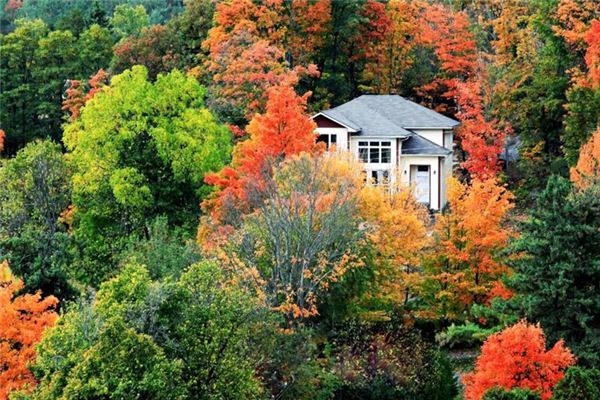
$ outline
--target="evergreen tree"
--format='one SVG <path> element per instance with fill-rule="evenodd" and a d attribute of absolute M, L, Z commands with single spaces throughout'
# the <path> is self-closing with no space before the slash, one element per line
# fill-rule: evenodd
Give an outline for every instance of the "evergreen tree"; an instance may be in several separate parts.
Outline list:
<path fill-rule="evenodd" d="M 533 322 L 541 322 L 550 342 L 563 338 L 584 365 L 600 365 L 600 185 L 593 186 L 583 191 L 573 193 L 569 182 L 565 178 L 551 177 L 529 220 L 523 223 L 521 237 L 514 243 L 513 252 L 522 255 L 511 262 L 515 272 L 509 283 L 518 294 L 512 301 L 522 316 Z"/>

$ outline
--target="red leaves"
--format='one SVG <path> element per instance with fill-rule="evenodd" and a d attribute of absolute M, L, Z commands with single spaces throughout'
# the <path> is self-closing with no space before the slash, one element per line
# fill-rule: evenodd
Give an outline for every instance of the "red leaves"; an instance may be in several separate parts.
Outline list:
<path fill-rule="evenodd" d="M 465 390 L 465 399 L 470 400 L 479 400 L 487 390 L 495 386 L 499 386 L 506 389 L 519 388 L 528 388 L 541 394 L 542 399 L 546 400 L 551 398 L 553 386 L 564 376 L 564 370 L 575 363 L 575 358 L 562 341 L 557 342 L 550 350 L 546 351 L 546 342 L 543 331 L 539 325 L 532 325 L 522 321 L 498 333 L 490 336 L 483 345 L 481 353 L 476 363 L 475 371 L 464 376 Z"/>
<path fill-rule="evenodd" d="M 265 114 L 256 114 L 246 129 L 249 136 L 247 140 L 239 142 L 235 147 L 231 167 L 226 167 L 218 174 L 209 175 L 205 179 L 206 183 L 218 186 L 222 189 L 217 198 L 204 204 L 213 210 L 213 216 L 218 220 L 222 219 L 221 211 L 225 201 L 245 202 L 248 183 L 256 184 L 262 180 L 262 175 L 269 166 L 269 162 L 285 158 L 303 152 L 311 152 L 316 150 L 314 129 L 315 125 L 305 114 L 308 93 L 302 97 L 298 96 L 290 86 L 275 86 L 267 90 L 268 99 Z"/>
<path fill-rule="evenodd" d="M 503 150 L 505 137 L 510 128 L 498 129 L 499 122 L 495 120 L 488 121 L 484 116 L 480 83 L 473 80 L 468 82 L 457 84 L 456 99 L 459 110 L 456 116 L 461 122 L 457 135 L 461 140 L 462 148 L 468 155 L 467 159 L 461 164 L 469 173 L 473 177 L 487 179 L 495 176 L 501 169 L 498 157 Z"/>
<path fill-rule="evenodd" d="M 0 153 L 3 150 L 4 146 L 4 140 L 6 135 L 4 131 L 5 130 L 0 129 Z"/>
<path fill-rule="evenodd" d="M 69 80 L 69 87 L 66 91 L 66 98 L 63 102 L 62 109 L 68 111 L 70 114 L 70 120 L 73 121 L 79 118 L 81 108 L 84 106 L 87 101 L 94 97 L 95 94 L 102 89 L 102 87 L 106 85 L 108 80 L 108 74 L 102 69 L 100 69 L 90 78 L 89 83 L 90 90 L 86 95 L 81 81 L 77 80 Z"/>
<path fill-rule="evenodd" d="M 50 296 L 42 299 L 40 293 L 32 294 L 14 295 L 23 288 L 22 282 L 12 276 L 6 263 L 1 263 L 0 268 L 0 399 L 6 399 L 11 391 L 21 388 L 26 384 L 35 385 L 35 379 L 27 367 L 35 359 L 36 353 L 34 347 L 41 338 L 43 331 L 48 327 L 53 325 L 58 316 L 53 310 L 58 303 L 57 298 Z"/>
<path fill-rule="evenodd" d="M 600 20 L 592 20 L 590 29 L 584 34 L 584 39 L 588 47 L 585 55 L 585 59 L 591 84 L 594 89 L 600 86 Z"/>

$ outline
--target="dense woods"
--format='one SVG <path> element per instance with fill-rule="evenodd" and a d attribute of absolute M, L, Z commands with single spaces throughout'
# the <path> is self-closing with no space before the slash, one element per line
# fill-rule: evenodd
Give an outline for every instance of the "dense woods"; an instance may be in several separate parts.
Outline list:
<path fill-rule="evenodd" d="M 0 400 L 64 399 L 543 399 L 600 399 L 600 2 L 587 0 L 0 0 Z M 453 176 L 448 183 L 448 205 L 436 213 L 415 198 L 411 187 L 395 182 L 380 186 L 367 181 L 361 162 L 318 141 L 312 116 L 363 94 L 397 94 L 461 122 L 455 135 Z"/>

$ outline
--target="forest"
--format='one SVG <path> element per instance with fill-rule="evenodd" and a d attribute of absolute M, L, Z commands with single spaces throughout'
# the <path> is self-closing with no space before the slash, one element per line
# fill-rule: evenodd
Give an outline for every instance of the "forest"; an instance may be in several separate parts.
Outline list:
<path fill-rule="evenodd" d="M 600 2 L 591 0 L 0 0 L 0 400 L 224 399 L 447 400 L 600 400 Z M 377 185 L 366 180 L 361 162 L 345 152 L 329 152 L 317 139 L 314 115 L 365 94 L 398 95 L 461 122 L 454 136 L 454 169 L 448 183 L 448 204 L 438 212 L 417 201 L 410 185 Z"/>

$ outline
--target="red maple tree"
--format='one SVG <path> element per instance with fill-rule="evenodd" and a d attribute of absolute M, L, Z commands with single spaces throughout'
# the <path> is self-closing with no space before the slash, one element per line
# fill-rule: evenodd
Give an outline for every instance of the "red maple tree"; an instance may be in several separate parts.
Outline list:
<path fill-rule="evenodd" d="M 526 388 L 538 392 L 543 400 L 551 399 L 553 386 L 562 379 L 565 370 L 575 363 L 575 358 L 569 349 L 565 347 L 563 341 L 557 342 L 550 350 L 546 350 L 546 340 L 542 329 L 539 325 L 533 325 L 522 321 L 516 324 L 490 336 L 483 345 L 480 355 L 477 360 L 474 372 L 464 376 L 465 390 L 465 399 L 470 400 L 480 400 L 485 392 L 493 387 L 498 386 L 509 390 L 513 388 Z"/>
<path fill-rule="evenodd" d="M 299 97 L 290 86 L 275 86 L 267 90 L 267 102 L 265 114 L 256 114 L 246 128 L 248 139 L 240 142 L 234 147 L 232 164 L 217 174 L 207 175 L 204 181 L 221 189 L 216 196 L 205 203 L 204 207 L 212 211 L 212 217 L 221 221 L 223 216 L 221 212 L 227 202 L 234 202 L 237 208 L 243 209 L 247 199 L 247 190 L 249 182 L 255 187 L 261 183 L 263 173 L 268 173 L 269 163 L 279 161 L 293 155 L 303 152 L 312 152 L 318 148 L 315 143 L 315 130 L 316 126 L 305 113 L 307 99 L 310 93 Z"/>

